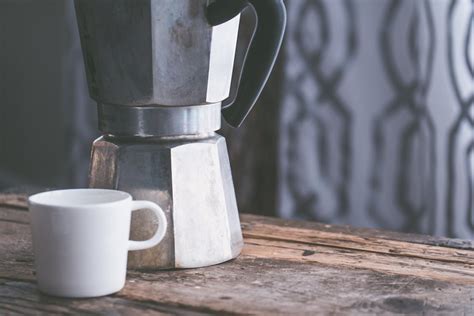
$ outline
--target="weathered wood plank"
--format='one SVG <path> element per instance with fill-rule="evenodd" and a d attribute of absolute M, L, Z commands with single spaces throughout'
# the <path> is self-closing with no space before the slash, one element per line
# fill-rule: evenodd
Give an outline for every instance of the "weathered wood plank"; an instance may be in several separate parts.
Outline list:
<path fill-rule="evenodd" d="M 461 249 L 474 250 L 474 241 L 472 240 L 453 239 L 449 238 L 425 235 L 401 233 L 390 231 L 371 228 L 361 228 L 345 225 L 332 225 L 306 221 L 286 220 L 282 220 L 277 218 L 256 216 L 245 214 L 244 219 L 245 225 L 252 225 L 260 223 L 271 225 L 275 225 L 279 227 L 289 227 L 337 233 L 348 234 L 358 236 L 363 238 L 376 236 L 377 238 L 398 241 L 408 241 L 406 242 Z"/>
<path fill-rule="evenodd" d="M 381 239 L 374 237 L 361 237 L 348 234 L 328 232 L 290 227 L 282 227 L 253 221 L 244 223 L 244 234 L 247 246 L 244 251 L 244 255 L 262 258 L 269 258 L 307 262 L 313 261 L 334 266 L 342 266 L 363 268 L 390 273 L 445 280 L 453 282 L 470 284 L 474 284 L 474 251 L 433 246 Z M 17 238 L 17 251 L 23 248 L 23 253 L 28 253 L 29 233 L 29 227 L 24 225 L 28 220 L 27 212 L 21 212 L 7 209 L 0 213 L 0 222 L 5 227 L 11 236 Z M 17 223 L 26 227 L 15 228 Z M 247 217 L 254 218 L 254 216 L 245 216 L 244 221 Z M 1 222 L 7 220 L 11 222 Z"/>
<path fill-rule="evenodd" d="M 48 315 L 102 315 L 106 314 L 131 315 L 174 315 L 178 314 L 195 315 L 208 315 L 212 311 L 199 312 L 192 308 L 180 307 L 176 307 L 153 301 L 144 302 L 136 301 L 121 297 L 113 296 L 103 298 L 83 300 L 74 300 L 58 298 L 42 295 L 37 291 L 36 286 L 32 283 L 22 282 L 5 279 L 0 279 L 0 314 L 7 315 L 37 315 L 41 314 Z"/>
<path fill-rule="evenodd" d="M 278 260 L 243 257 L 230 263 L 204 269 L 166 272 L 130 272 L 130 281 L 120 295 L 130 299 L 147 301 L 151 300 L 196 307 L 206 305 L 220 312 L 230 312 L 254 314 L 339 314 L 351 312 L 355 314 L 396 312 L 405 313 L 424 313 L 431 315 L 444 312 L 470 312 L 469 300 L 472 296 L 472 288 L 439 281 L 379 273 L 363 269 L 342 269 L 314 263 L 310 264 Z"/>
<path fill-rule="evenodd" d="M 27 207 L 27 196 L 18 194 L 0 194 L 0 206 L 15 208 L 26 209 Z"/>
<path fill-rule="evenodd" d="M 288 226 L 283 227 L 272 224 L 268 224 L 254 221 L 245 228 L 245 237 L 256 239 L 271 240 L 289 242 L 312 245 L 327 246 L 342 249 L 358 250 L 362 251 L 410 257 L 449 262 L 463 263 L 470 266 L 474 269 L 474 250 L 456 249 L 444 247 L 381 238 L 376 235 L 362 236 L 349 232 L 344 232 L 325 230 L 326 231 L 304 228 L 299 228 Z"/>
<path fill-rule="evenodd" d="M 342 270 L 355 268 L 366 269 L 388 274 L 410 276 L 430 280 L 438 280 L 453 283 L 469 285 L 474 287 L 474 267 L 471 265 L 467 265 L 399 256 L 387 255 L 376 253 L 345 250 L 323 246 L 315 246 L 304 244 L 291 243 L 278 241 L 270 241 L 259 239 L 246 239 L 246 246 L 243 255 L 252 258 L 271 258 L 275 260 L 310 263 L 317 263 L 332 267 L 340 267 Z"/>
<path fill-rule="evenodd" d="M 379 239 L 383 239 L 397 241 L 404 241 L 414 243 L 459 249 L 474 250 L 474 241 L 424 235 L 414 234 L 409 234 L 369 228 L 357 228 L 352 226 L 342 225 L 331 225 L 313 222 L 302 221 L 284 220 L 275 218 L 244 214 L 242 216 L 244 225 L 252 225 L 260 223 L 264 223 L 270 225 L 275 225 L 279 227 L 289 227 L 306 229 L 327 232 L 346 234 L 357 236 L 364 238 L 368 238 L 376 236 Z M 0 194 L 0 206 L 8 206 L 20 209 L 27 209 L 27 196 L 19 194 Z"/>
<path fill-rule="evenodd" d="M 441 314 L 470 314 L 474 312 L 469 302 L 472 297 L 472 289 L 444 282 L 381 274 L 370 271 L 355 269 L 342 270 L 313 265 L 265 259 L 239 260 L 233 262 L 204 269 L 173 271 L 152 271 L 146 272 L 130 271 L 125 289 L 118 294 L 110 297 L 90 300 L 71 300 L 51 298 L 38 293 L 33 283 L 0 279 L 0 299 L 9 302 L 20 300 L 19 306 L 28 311 L 45 309 L 50 312 L 56 308 L 67 313 L 81 313 L 88 312 L 106 314 L 114 313 L 128 315 L 125 310 L 152 314 L 168 310 L 185 313 L 190 311 L 213 314 L 273 314 L 277 315 L 300 314 L 371 314 L 405 313 L 434 315 Z M 27 301 L 20 301 L 26 296 Z"/>
<path fill-rule="evenodd" d="M 173 271 L 130 271 L 125 289 L 117 295 L 93 300 L 68 300 L 43 296 L 36 291 L 28 214 L 25 210 L 24 200 L 13 200 L 14 208 L 0 208 L 0 310 L 0 314 L 141 314 L 145 315 L 202 313 L 209 314 L 233 313 L 238 314 L 387 314 L 395 313 L 430 314 L 474 314 L 474 278 L 472 252 L 468 247 L 461 249 L 428 245 L 421 239 L 411 243 L 403 238 L 390 239 L 391 233 L 379 235 L 372 230 L 355 230 L 312 223 L 294 222 L 244 215 L 242 219 L 246 243 L 243 254 L 237 260 L 221 265 L 200 269 Z"/>

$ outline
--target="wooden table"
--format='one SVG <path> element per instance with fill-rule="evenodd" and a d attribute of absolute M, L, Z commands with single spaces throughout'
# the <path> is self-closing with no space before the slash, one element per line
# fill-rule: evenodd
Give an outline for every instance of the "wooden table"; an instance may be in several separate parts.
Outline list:
<path fill-rule="evenodd" d="M 26 200 L 24 196 L 0 194 L 0 314 L 100 314 L 123 315 L 184 314 L 380 314 L 402 313 L 449 314 L 474 314 L 474 242 L 395 233 L 377 230 L 330 226 L 316 223 L 290 221 L 247 215 L 241 216 L 246 245 L 242 255 L 232 262 L 207 268 L 175 271 L 130 271 L 125 289 L 117 295 L 97 299 L 75 300 L 54 298 L 41 295 L 36 289 Z"/>

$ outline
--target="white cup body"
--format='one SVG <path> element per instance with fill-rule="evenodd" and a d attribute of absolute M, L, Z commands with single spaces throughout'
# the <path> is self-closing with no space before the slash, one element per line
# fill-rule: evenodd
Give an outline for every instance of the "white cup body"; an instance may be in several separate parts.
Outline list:
<path fill-rule="evenodd" d="M 30 198 L 30 208 L 37 280 L 40 291 L 52 295 L 67 297 L 96 297 L 110 294 L 120 291 L 125 285 L 132 205 L 132 199 L 129 194 L 117 191 L 84 189 L 48 192 Z"/>

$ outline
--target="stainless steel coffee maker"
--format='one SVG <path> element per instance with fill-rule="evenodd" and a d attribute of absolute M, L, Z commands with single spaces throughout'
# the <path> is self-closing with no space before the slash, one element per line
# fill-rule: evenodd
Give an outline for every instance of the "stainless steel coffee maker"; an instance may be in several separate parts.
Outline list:
<path fill-rule="evenodd" d="M 221 128 L 221 113 L 230 125 L 239 127 L 255 103 L 268 79 L 281 45 L 286 21 L 286 12 L 282 0 L 218 0 L 213 2 L 206 0 L 75 0 L 76 11 L 91 97 L 98 102 L 99 124 L 103 136 L 94 142 L 91 156 L 90 187 L 119 189 L 130 192 L 134 198 L 156 201 L 165 211 L 170 224 L 166 239 L 157 247 L 150 250 L 131 254 L 128 266 L 138 268 L 189 268 L 206 266 L 223 262 L 237 257 L 243 246 L 243 242 L 231 172 L 225 139 L 215 132 Z M 254 8 L 258 22 L 240 77 L 240 85 L 234 101 L 229 99 L 241 11 L 247 7 Z M 153 215 L 144 210 L 133 216 L 131 238 L 138 240 L 148 238 L 156 228 Z"/>

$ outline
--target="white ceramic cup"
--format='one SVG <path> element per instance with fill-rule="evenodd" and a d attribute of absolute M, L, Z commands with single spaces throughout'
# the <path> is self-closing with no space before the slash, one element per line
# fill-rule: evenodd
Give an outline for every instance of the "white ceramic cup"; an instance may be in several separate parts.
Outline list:
<path fill-rule="evenodd" d="M 131 196 L 127 193 L 119 191 L 96 189 L 77 189 L 46 192 L 31 196 L 29 200 L 37 280 L 40 291 L 55 296 L 79 298 L 105 296 L 119 291 L 125 286 L 128 251 L 148 249 L 157 245 L 164 238 L 167 227 L 166 217 L 162 209 L 154 203 L 146 201 L 133 201 Z M 157 231 L 153 237 L 146 241 L 129 241 L 131 218 L 131 212 L 140 209 L 150 209 L 157 215 L 159 225 Z"/>

